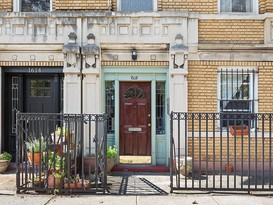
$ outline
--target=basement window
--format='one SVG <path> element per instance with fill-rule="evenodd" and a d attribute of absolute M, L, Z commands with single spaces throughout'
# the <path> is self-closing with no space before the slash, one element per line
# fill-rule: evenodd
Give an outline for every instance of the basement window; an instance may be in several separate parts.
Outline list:
<path fill-rule="evenodd" d="M 14 12 L 46 12 L 51 11 L 51 0 L 14 0 Z"/>
<path fill-rule="evenodd" d="M 220 4 L 220 13 L 257 13 L 258 9 L 258 0 L 219 0 Z"/>
<path fill-rule="evenodd" d="M 157 9 L 157 0 L 119 0 L 118 3 L 118 11 L 127 12 L 138 12 L 145 11 L 143 12 L 156 11 Z"/>

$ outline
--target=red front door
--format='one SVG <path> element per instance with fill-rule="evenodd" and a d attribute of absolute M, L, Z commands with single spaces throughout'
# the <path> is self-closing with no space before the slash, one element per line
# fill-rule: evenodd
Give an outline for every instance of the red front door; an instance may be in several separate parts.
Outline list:
<path fill-rule="evenodd" d="M 148 82 L 121 82 L 120 85 L 120 142 L 119 149 L 120 155 L 151 156 L 151 84 Z"/>

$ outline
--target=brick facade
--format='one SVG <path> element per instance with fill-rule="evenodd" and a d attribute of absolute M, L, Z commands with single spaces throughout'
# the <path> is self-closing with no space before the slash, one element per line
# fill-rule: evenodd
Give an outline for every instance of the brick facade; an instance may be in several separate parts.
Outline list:
<path fill-rule="evenodd" d="M 13 0 L 0 0 L 0 11 L 2 11 L 11 12 L 13 7 L 12 3 L 13 5 Z"/>
<path fill-rule="evenodd" d="M 169 10 L 175 10 L 180 11 L 185 10 L 191 12 L 203 13 L 208 14 L 215 14 L 218 12 L 217 9 L 217 0 L 161 0 L 162 2 L 162 10 L 166 11 Z"/>
<path fill-rule="evenodd" d="M 217 112 L 217 98 L 218 100 L 217 91 L 217 72 L 219 67 L 230 66 L 240 66 L 245 67 L 249 66 L 258 68 L 258 90 L 259 108 L 258 112 L 261 113 L 272 112 L 273 102 L 272 100 L 273 96 L 273 84 L 270 83 L 273 76 L 273 62 L 229 62 L 197 61 L 189 61 L 188 76 L 188 112 Z"/>
<path fill-rule="evenodd" d="M 199 43 L 234 43 L 263 44 L 264 40 L 264 21 L 258 20 L 212 20 L 214 19 L 209 20 L 205 20 L 201 19 L 203 20 L 199 20 Z"/>
<path fill-rule="evenodd" d="M 84 1 L 74 0 L 55 0 L 54 5 L 55 10 L 107 10 L 112 7 L 110 6 L 112 5 L 108 5 L 109 0 L 88 0 Z"/>
<path fill-rule="evenodd" d="M 213 138 L 209 136 L 207 140 L 204 136 L 200 140 L 198 137 L 194 137 L 194 159 L 198 161 L 199 159 L 199 139 L 201 143 L 201 161 L 205 161 L 212 162 L 214 158 L 216 162 L 220 162 L 220 156 L 222 156 L 222 160 L 225 164 L 227 160 L 227 156 L 229 156 L 229 161 L 234 161 L 234 150 L 236 150 L 236 162 L 240 162 L 243 157 L 244 160 L 248 160 L 248 143 L 250 146 L 250 162 L 255 162 L 255 155 L 256 151 L 255 146 L 255 137 L 250 138 L 246 137 L 237 136 L 235 141 L 234 135 L 228 138 L 223 136 L 221 145 L 220 137 Z M 265 162 L 269 162 L 270 156 L 270 140 L 267 138 L 264 139 L 264 146 L 263 148 L 262 138 L 258 137 L 257 140 L 257 162 L 261 162 L 263 157 Z M 192 156 L 192 139 L 191 136 L 188 140 L 189 156 Z M 273 152 L 271 152 L 271 157 L 273 160 Z M 234 143 L 234 142 L 236 142 L 236 148 Z M 222 151 L 221 149 L 222 146 Z"/>

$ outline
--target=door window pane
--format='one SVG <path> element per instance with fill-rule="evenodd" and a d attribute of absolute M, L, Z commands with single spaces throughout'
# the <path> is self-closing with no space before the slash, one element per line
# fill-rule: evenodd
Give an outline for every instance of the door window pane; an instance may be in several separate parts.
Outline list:
<path fill-rule="evenodd" d="M 165 134 L 165 83 L 163 82 L 157 82 L 156 85 L 156 133 L 159 134 Z"/>
<path fill-rule="evenodd" d="M 30 96 L 33 97 L 50 97 L 51 95 L 51 81 L 49 80 L 31 80 L 30 83 Z"/>
<path fill-rule="evenodd" d="M 114 133 L 114 129 L 115 109 L 115 90 L 114 81 L 110 81 L 105 83 L 105 111 L 107 115 L 107 132 L 110 133 Z"/>

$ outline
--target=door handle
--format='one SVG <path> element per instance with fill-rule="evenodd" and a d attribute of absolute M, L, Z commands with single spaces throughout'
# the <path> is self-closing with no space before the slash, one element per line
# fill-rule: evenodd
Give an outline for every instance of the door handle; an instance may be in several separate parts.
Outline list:
<path fill-rule="evenodd" d="M 151 124 L 149 122 L 148 127 L 151 127 Z"/>

